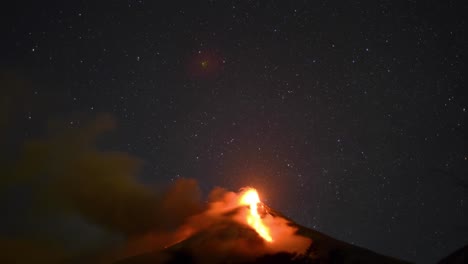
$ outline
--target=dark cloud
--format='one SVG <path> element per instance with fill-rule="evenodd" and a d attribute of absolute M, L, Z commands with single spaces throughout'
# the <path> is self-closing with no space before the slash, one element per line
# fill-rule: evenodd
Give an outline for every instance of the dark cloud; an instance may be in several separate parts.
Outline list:
<path fill-rule="evenodd" d="M 20 239 L 21 240 L 11 239 L 0 239 L 0 248 L 2 249 L 0 255 L 0 259 L 2 263 L 56 263 L 61 261 L 65 256 L 65 252 L 61 248 L 57 246 L 53 246 L 43 243 L 43 241 L 39 241 Z"/>
<path fill-rule="evenodd" d="M 145 162 L 127 153 L 102 149 L 99 143 L 116 125 L 114 118 L 107 114 L 102 114 L 76 125 L 58 121 L 49 121 L 47 132 L 42 136 L 26 140 L 14 150 L 19 155 L 0 161 L 4 164 L 0 186 L 1 208 L 8 213 L 6 218 L 0 221 L 0 245 L 10 250 L 0 254 L 0 262 L 26 263 L 37 260 L 50 263 L 61 262 L 111 263 L 117 260 L 160 249 L 172 245 L 193 235 L 209 238 L 209 251 L 205 250 L 203 245 L 188 242 L 189 248 L 199 253 L 199 258 L 212 260 L 216 249 L 217 258 L 224 258 L 229 250 L 251 256 L 267 251 L 267 247 L 253 248 L 250 243 L 251 237 L 217 238 L 218 234 L 236 234 L 247 228 L 257 242 L 262 240 L 247 226 L 245 214 L 247 209 L 239 207 L 239 194 L 220 188 L 213 189 L 208 198 L 208 203 L 202 203 L 200 190 L 196 181 L 191 179 L 180 179 L 168 186 L 151 186 L 140 181 L 139 176 Z M 288 226 L 282 219 L 264 218 L 275 231 L 292 238 L 287 247 L 283 247 L 283 243 L 276 243 L 283 248 L 292 248 L 290 243 L 302 247 L 309 243 L 293 236 L 294 229 Z M 2 156 L 7 158 L 8 152 L 3 150 Z M 11 125 L 4 128 L 13 130 L 17 129 Z M 270 247 L 275 252 L 280 249 Z"/>
<path fill-rule="evenodd" d="M 9 224 L 15 223 L 16 232 L 7 231 L 11 225 L 4 223 L 0 235 L 5 237 L 2 241 L 20 241 L 15 243 L 21 251 L 40 252 L 50 252 L 40 245 L 58 238 L 52 228 L 39 220 L 43 219 L 59 219 L 65 215 L 74 215 L 86 222 L 119 235 L 126 239 L 154 232 L 164 232 L 174 229 L 188 217 L 201 210 L 200 193 L 195 180 L 181 179 L 162 191 L 156 193 L 157 186 L 151 187 L 139 182 L 138 177 L 143 161 L 124 152 L 100 150 L 97 146 L 98 138 L 115 127 L 115 121 L 111 116 L 103 114 L 79 127 L 68 127 L 58 122 L 51 122 L 46 136 L 26 141 L 19 152 L 18 158 L 4 163 L 0 186 L 0 195 L 3 208 L 9 208 Z M 0 254 L 1 259 L 6 259 L 8 255 Z M 38 247 L 34 250 L 30 250 L 36 243 Z M 30 242 L 31 238 L 42 243 Z M 1 156 L 7 156 L 6 152 Z M 80 235 L 76 233 L 70 235 Z"/>

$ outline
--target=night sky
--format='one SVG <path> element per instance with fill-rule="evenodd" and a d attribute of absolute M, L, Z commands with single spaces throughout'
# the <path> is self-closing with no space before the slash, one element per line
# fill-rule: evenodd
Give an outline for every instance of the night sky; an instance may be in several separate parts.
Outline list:
<path fill-rule="evenodd" d="M 247 185 L 256 187 L 266 203 L 299 223 L 344 241 L 388 255 L 419 263 L 433 263 L 468 242 L 468 216 L 467 177 L 468 173 L 467 130 L 466 59 L 468 43 L 465 1 L 235 1 L 184 1 L 173 5 L 168 1 L 68 1 L 24 3 L 2 7 L 1 17 L 0 65 L 2 102 L 3 156 L 15 156 L 24 141 L 45 135 L 49 124 L 58 120 L 71 130 L 79 128 L 105 112 L 116 120 L 116 129 L 100 136 L 97 144 L 103 149 L 124 152 L 141 159 L 143 163 L 137 179 L 148 186 L 169 184 L 179 178 L 195 178 L 205 196 L 216 185 L 235 191 Z M 29 190 L 11 188 L 2 197 L 1 209 L 8 219 L 0 221 L 0 237 L 10 232 L 20 204 L 27 209 L 23 197 Z M 85 233 L 98 237 L 100 230 Z"/>

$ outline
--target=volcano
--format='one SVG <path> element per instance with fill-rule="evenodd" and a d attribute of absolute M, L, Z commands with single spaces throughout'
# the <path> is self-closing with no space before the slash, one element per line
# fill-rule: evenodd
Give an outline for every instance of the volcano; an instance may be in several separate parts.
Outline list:
<path fill-rule="evenodd" d="M 317 231 L 300 225 L 289 219 L 279 212 L 260 202 L 256 191 L 247 190 L 243 192 L 237 200 L 237 206 L 225 206 L 226 210 L 208 210 L 208 215 L 213 216 L 213 212 L 219 213 L 215 217 L 207 218 L 205 214 L 197 219 L 204 223 L 186 237 L 161 249 L 131 257 L 115 262 L 116 264 L 171 263 L 301 263 L 327 263 L 380 263 L 394 264 L 407 262 L 373 252 L 369 250 L 340 241 Z"/>
<path fill-rule="evenodd" d="M 255 252 L 264 252 L 263 247 L 266 242 L 250 227 L 241 225 L 233 222 L 234 223 L 225 223 L 212 226 L 209 230 L 205 230 L 186 239 L 161 251 L 156 251 L 128 258 L 124 260 L 116 262 L 116 264 L 177 263 L 298 263 L 322 264 L 333 263 L 359 263 L 363 264 L 368 263 L 396 264 L 409 263 L 404 261 L 379 254 L 366 249 L 349 244 L 332 238 L 315 230 L 307 228 L 291 222 L 291 226 L 298 228 L 297 234 L 304 237 L 308 238 L 312 241 L 308 247 L 304 252 L 294 252 L 282 251 L 274 253 L 260 254 L 255 254 Z M 249 246 L 254 254 L 243 253 L 242 247 Z"/>

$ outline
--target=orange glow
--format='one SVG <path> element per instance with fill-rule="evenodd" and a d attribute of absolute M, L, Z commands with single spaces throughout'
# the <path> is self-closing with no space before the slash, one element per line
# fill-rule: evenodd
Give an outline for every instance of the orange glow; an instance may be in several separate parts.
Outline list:
<path fill-rule="evenodd" d="M 248 213 L 247 218 L 247 222 L 262 238 L 268 242 L 272 242 L 273 240 L 271 236 L 269 228 L 264 224 L 258 212 L 258 204 L 260 203 L 260 199 L 257 191 L 253 188 L 247 188 L 242 194 L 239 201 L 240 205 L 248 205 L 250 209 L 249 215 Z"/>

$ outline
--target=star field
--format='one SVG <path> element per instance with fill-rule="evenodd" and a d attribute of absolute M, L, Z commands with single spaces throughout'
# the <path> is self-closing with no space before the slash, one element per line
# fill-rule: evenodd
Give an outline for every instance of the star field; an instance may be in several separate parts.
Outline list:
<path fill-rule="evenodd" d="M 0 70 L 24 80 L 30 87 L 23 96 L 30 102 L 16 114 L 15 126 L 20 128 L 11 141 L 18 142 L 41 134 L 48 121 L 53 118 L 65 119 L 68 127 L 79 127 L 88 119 L 100 113 L 109 113 L 117 118 L 117 129 L 103 139 L 102 145 L 109 149 L 127 152 L 142 159 L 145 165 L 140 177 L 145 184 L 166 184 L 180 178 L 195 178 L 206 195 L 215 185 L 235 190 L 247 185 L 256 187 L 266 203 L 299 223 L 334 237 L 384 254 L 419 263 L 433 263 L 468 242 L 468 201 L 466 183 L 468 179 L 466 68 L 466 9 L 462 1 L 352 1 L 345 3 L 326 1 L 209 1 L 172 4 L 148 1 L 76 1 L 72 3 L 36 3 L 12 6 L 4 10 Z"/>

